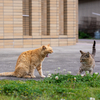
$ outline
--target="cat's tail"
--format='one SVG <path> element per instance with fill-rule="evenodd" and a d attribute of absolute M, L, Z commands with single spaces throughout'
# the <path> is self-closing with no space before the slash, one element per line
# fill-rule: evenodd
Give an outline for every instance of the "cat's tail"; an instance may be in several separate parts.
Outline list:
<path fill-rule="evenodd" d="M 92 50 L 92 55 L 95 56 L 96 52 L 96 46 L 95 48 L 96 44 L 96 40 L 95 42 L 94 40 Z"/>
<path fill-rule="evenodd" d="M 0 76 L 14 76 L 14 72 L 2 72 L 4 73 L 0 73 Z"/>

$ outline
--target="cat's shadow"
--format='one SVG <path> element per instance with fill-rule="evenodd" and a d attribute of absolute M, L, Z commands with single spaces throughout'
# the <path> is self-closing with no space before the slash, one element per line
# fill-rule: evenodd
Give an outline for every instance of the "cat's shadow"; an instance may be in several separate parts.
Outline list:
<path fill-rule="evenodd" d="M 0 80 L 24 80 L 22 81 L 27 80 L 38 80 L 36 81 L 41 80 L 43 80 L 45 78 L 41 78 L 40 76 L 38 76 L 35 78 L 19 78 L 12 76 L 14 77 L 10 76 L 12 77 L 6 76 L 2 76 L 1 78 L 0 76 Z"/>

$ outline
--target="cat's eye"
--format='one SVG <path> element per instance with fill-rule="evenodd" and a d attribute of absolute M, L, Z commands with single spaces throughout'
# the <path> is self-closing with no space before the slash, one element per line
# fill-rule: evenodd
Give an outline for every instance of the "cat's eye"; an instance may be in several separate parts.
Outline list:
<path fill-rule="evenodd" d="M 52 52 L 52 50 L 49 51 Z"/>

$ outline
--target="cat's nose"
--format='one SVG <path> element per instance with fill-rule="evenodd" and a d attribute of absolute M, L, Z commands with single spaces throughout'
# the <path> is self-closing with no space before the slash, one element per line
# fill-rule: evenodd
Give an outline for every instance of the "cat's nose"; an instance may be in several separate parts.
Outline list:
<path fill-rule="evenodd" d="M 86 59 L 81 59 L 81 62 L 84 62 L 85 60 Z"/>

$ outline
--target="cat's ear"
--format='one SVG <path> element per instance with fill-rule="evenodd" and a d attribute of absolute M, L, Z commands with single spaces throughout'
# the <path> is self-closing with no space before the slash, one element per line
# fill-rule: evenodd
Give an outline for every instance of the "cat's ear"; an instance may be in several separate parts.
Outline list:
<path fill-rule="evenodd" d="M 43 45 L 42 48 L 44 50 L 47 48 Z"/>
<path fill-rule="evenodd" d="M 46 45 L 49 46 L 50 46 L 50 44 Z"/>
<path fill-rule="evenodd" d="M 84 52 L 80 50 L 80 53 L 83 54 L 84 54 Z"/>
<path fill-rule="evenodd" d="M 87 53 L 87 57 L 89 57 L 90 53 L 88 51 Z"/>

